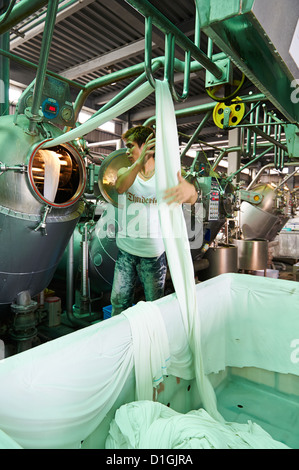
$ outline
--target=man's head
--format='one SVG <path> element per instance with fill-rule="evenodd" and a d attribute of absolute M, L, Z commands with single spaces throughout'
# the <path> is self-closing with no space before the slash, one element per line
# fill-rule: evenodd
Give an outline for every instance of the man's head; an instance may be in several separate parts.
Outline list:
<path fill-rule="evenodd" d="M 130 162 L 133 163 L 138 159 L 141 153 L 143 147 L 146 141 L 152 133 L 154 137 L 154 131 L 150 127 L 142 126 L 138 126 L 131 128 L 122 135 L 122 137 L 126 144 L 127 149 L 126 153 Z M 154 152 L 152 155 L 154 159 Z"/>
<path fill-rule="evenodd" d="M 149 136 L 152 133 L 154 137 L 154 131 L 152 128 L 145 126 L 140 126 L 142 125 L 134 127 L 133 127 L 129 129 L 122 135 L 122 139 L 126 142 L 130 139 L 130 142 L 136 142 L 140 148 L 142 144 L 144 144 L 146 140 Z"/>

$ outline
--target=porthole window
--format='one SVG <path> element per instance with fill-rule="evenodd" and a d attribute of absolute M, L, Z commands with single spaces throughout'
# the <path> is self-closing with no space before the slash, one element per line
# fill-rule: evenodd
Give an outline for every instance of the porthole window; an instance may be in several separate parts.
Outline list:
<path fill-rule="evenodd" d="M 44 202 L 56 207 L 63 207 L 71 205 L 81 197 L 85 187 L 86 176 L 84 163 L 79 153 L 74 147 L 67 145 L 59 145 L 54 147 L 45 149 L 39 148 L 31 155 L 28 167 L 28 174 L 32 189 L 37 197 Z"/>

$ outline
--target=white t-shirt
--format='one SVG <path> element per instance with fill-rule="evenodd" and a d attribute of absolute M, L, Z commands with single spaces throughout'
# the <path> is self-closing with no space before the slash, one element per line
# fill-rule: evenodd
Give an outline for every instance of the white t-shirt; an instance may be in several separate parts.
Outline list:
<path fill-rule="evenodd" d="M 155 257 L 159 256 L 165 251 L 160 226 L 156 194 L 155 175 L 148 180 L 144 180 L 137 175 L 135 181 L 131 186 L 119 199 L 118 219 L 119 229 L 116 237 L 116 241 L 118 248 L 131 254 L 142 257 Z"/>

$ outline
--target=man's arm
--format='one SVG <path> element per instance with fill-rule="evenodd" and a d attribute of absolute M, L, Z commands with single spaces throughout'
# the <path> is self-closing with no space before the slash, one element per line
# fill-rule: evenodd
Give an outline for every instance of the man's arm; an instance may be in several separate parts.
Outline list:
<path fill-rule="evenodd" d="M 142 167 L 138 162 L 137 160 L 133 165 L 128 168 L 120 168 L 117 175 L 117 180 L 115 186 L 118 193 L 121 194 L 125 192 L 134 182 L 138 173 Z"/>

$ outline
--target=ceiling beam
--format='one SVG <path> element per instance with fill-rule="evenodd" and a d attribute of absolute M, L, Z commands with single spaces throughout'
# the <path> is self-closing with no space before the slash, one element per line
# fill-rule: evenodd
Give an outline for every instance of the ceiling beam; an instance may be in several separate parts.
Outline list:
<path fill-rule="evenodd" d="M 127 59 L 143 52 L 145 47 L 145 39 L 140 40 L 132 43 L 123 47 L 115 49 L 94 59 L 84 62 L 76 66 L 70 68 L 60 73 L 60 75 L 66 78 L 70 79 L 74 79 L 83 75 L 94 72 L 96 70 L 105 68 Z M 153 42 L 152 46 L 153 50 L 156 46 Z"/>
<path fill-rule="evenodd" d="M 30 40 L 44 31 L 45 24 L 44 21 L 40 22 L 37 26 L 34 26 L 34 19 L 33 22 L 33 27 L 29 27 L 28 31 L 22 31 L 22 28 L 26 29 L 27 25 L 19 26 L 18 29 L 18 34 L 21 35 L 10 40 L 10 50 L 11 51 L 19 46 L 24 45 L 24 43 Z M 96 0 L 79 0 L 71 5 L 64 8 L 62 3 L 59 3 L 58 12 L 56 17 L 55 24 L 56 24 L 79 11 L 83 8 L 94 2 Z M 46 10 L 43 17 L 46 18 Z M 66 0 L 63 3 L 68 3 L 68 1 Z M 16 33 L 13 32 L 12 35 Z"/>

